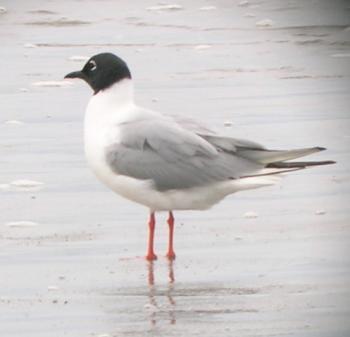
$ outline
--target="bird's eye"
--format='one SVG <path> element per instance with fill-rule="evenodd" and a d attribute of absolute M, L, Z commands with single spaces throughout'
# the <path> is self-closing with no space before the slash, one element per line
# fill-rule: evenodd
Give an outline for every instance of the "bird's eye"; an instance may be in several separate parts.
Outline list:
<path fill-rule="evenodd" d="M 89 69 L 90 71 L 94 71 L 97 67 L 96 62 L 93 60 L 92 59 L 89 63 Z"/>

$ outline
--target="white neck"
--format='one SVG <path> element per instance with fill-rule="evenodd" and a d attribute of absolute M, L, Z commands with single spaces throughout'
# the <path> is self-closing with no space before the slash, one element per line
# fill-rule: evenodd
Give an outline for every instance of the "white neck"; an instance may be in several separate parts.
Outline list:
<path fill-rule="evenodd" d="M 99 92 L 91 97 L 85 115 L 85 124 L 93 125 L 109 123 L 113 122 L 118 123 L 134 118 L 133 113 L 135 106 L 133 98 L 133 84 L 131 79 L 125 79 L 116 83 L 107 89 L 99 91 Z"/>
<path fill-rule="evenodd" d="M 98 97 L 104 100 L 107 100 L 114 104 L 118 104 L 119 105 L 124 104 L 128 104 L 133 102 L 134 96 L 133 84 L 131 79 L 126 78 L 114 84 L 108 88 L 103 90 L 102 90 L 95 95 L 93 95 L 97 98 Z"/>

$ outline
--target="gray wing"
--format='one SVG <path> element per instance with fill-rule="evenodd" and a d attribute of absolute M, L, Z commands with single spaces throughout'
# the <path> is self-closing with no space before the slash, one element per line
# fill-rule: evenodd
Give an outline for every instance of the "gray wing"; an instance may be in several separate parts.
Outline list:
<path fill-rule="evenodd" d="M 215 131 L 211 129 L 207 126 L 199 122 L 188 117 L 179 116 L 173 115 L 169 115 L 173 120 L 183 128 L 196 134 L 208 141 L 212 145 L 226 151 L 231 151 L 235 152 L 241 150 L 265 150 L 265 147 L 258 143 L 249 140 L 227 137 L 218 136 Z"/>
<path fill-rule="evenodd" d="M 140 179 L 151 180 L 157 189 L 161 191 L 172 189 L 181 189 L 201 186 L 215 182 L 237 178 L 243 175 L 254 172 L 263 166 L 250 160 L 237 156 L 234 152 L 225 150 L 209 142 L 203 138 L 183 128 L 169 120 L 146 119 L 119 125 L 122 140 L 108 147 L 106 151 L 106 159 L 112 170 L 120 174 Z"/>
<path fill-rule="evenodd" d="M 201 135 L 210 135 L 214 136 L 215 135 L 215 131 L 211 129 L 206 125 L 203 123 L 201 123 L 196 120 L 186 116 L 181 116 L 170 114 L 165 115 L 168 117 L 183 128 L 194 133 Z"/>

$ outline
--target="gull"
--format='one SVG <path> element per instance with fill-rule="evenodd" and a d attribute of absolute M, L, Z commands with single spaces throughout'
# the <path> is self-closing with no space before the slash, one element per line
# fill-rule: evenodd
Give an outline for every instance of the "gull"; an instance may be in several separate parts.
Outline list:
<path fill-rule="evenodd" d="M 175 117 L 138 106 L 134 101 L 133 86 L 130 70 L 122 59 L 111 53 L 101 53 L 92 57 L 87 61 L 82 70 L 69 73 L 64 78 L 78 78 L 87 82 L 94 92 L 87 106 L 84 123 L 84 140 L 85 152 L 88 164 L 99 180 L 121 196 L 147 207 L 150 212 L 148 224 L 149 228 L 148 247 L 146 259 L 151 261 L 157 259 L 154 249 L 155 212 L 162 211 L 168 212 L 169 237 L 166 257 L 171 260 L 175 259 L 173 240 L 174 226 L 173 210 L 205 210 L 216 204 L 227 196 L 236 192 L 270 185 L 277 182 L 276 176 L 282 173 L 299 170 L 311 166 L 333 164 L 333 161 L 289 162 L 291 160 L 324 150 L 322 147 L 317 147 L 287 150 L 270 150 L 255 142 L 246 140 L 221 136 L 189 118 Z"/>

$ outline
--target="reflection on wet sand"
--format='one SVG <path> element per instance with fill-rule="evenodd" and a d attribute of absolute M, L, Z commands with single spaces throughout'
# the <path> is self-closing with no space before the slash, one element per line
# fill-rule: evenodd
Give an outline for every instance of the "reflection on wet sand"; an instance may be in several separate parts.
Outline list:
<path fill-rule="evenodd" d="M 160 316 L 157 317 L 157 315 L 160 311 L 160 306 L 157 301 L 157 297 L 161 296 L 167 298 L 169 304 L 166 308 L 162 308 L 162 311 L 166 310 L 167 314 L 169 315 L 169 319 L 171 324 L 176 324 L 176 314 L 175 316 L 176 303 L 173 297 L 175 279 L 173 265 L 173 261 L 168 261 L 168 281 L 166 289 L 160 293 L 157 292 L 157 288 L 155 283 L 154 268 L 154 261 L 149 261 L 147 265 L 148 277 L 148 288 L 149 292 L 148 295 L 149 299 L 150 315 L 149 317 L 151 325 L 154 326 L 157 324 L 157 320 L 160 320 Z"/>
<path fill-rule="evenodd" d="M 2 1 L 0 9 L 3 66 L 1 87 L 0 154 L 0 236 L 1 240 L 0 315 L 1 336 L 32 337 L 72 336 L 77 337 L 162 337 L 199 336 L 203 337 L 254 336 L 350 336 L 349 267 L 350 209 L 346 200 L 350 198 L 349 157 L 350 14 L 348 1 L 279 1 L 275 0 L 217 1 L 213 10 L 201 10 L 209 1 L 180 1 L 184 10 L 145 10 L 160 1 L 67 0 L 59 1 L 28 0 L 24 1 Z M 87 169 L 82 149 L 82 117 L 89 90 L 83 84 L 63 85 L 62 78 L 72 67 L 72 62 L 83 63 L 99 50 L 114 52 L 133 62 L 141 104 L 155 110 L 200 120 L 228 136 L 255 139 L 267 145 L 280 144 L 283 148 L 318 144 L 327 147 L 339 165 L 291 175 L 276 188 L 248 192 L 228 199 L 207 213 L 184 213 L 177 235 L 178 260 L 172 264 L 161 258 L 152 265 L 135 256 L 143 251 L 144 240 L 140 221 L 146 213 L 144 209 L 114 195 L 98 184 Z M 159 228 L 159 246 L 164 245 L 166 228 Z M 248 212 L 260 215 L 252 218 L 244 217 Z M 124 254 L 133 258 L 116 259 Z M 45 184 L 34 187 L 33 182 Z"/>

